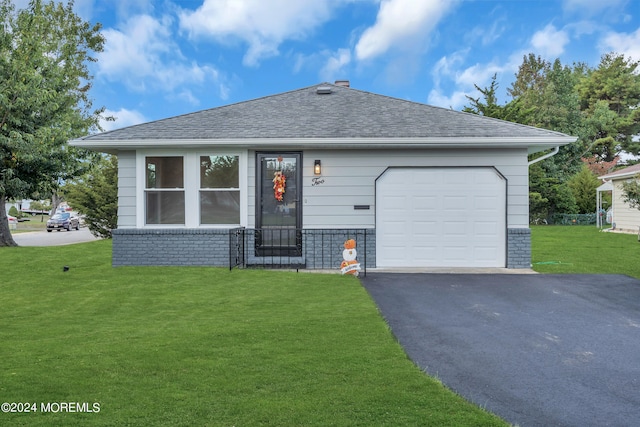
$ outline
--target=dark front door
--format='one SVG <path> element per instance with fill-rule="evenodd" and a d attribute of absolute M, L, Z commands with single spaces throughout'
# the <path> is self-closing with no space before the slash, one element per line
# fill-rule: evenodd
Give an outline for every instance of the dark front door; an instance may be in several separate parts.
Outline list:
<path fill-rule="evenodd" d="M 302 214 L 301 210 L 302 190 L 301 152 L 276 152 L 272 153 L 257 153 L 256 178 L 256 251 L 259 256 L 279 255 L 290 256 L 299 256 L 301 252 L 301 242 Z"/>

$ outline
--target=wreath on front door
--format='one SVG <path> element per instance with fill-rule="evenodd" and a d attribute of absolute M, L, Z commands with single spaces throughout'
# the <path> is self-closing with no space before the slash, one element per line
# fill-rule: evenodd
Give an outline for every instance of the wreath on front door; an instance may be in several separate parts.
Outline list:
<path fill-rule="evenodd" d="M 277 201 L 283 201 L 283 197 L 285 192 L 286 184 L 286 178 L 282 172 L 283 171 L 275 171 L 273 181 L 274 196 Z"/>

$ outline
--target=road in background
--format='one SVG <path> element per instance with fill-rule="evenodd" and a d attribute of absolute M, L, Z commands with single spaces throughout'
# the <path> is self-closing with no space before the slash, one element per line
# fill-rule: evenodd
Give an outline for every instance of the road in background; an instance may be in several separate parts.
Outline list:
<path fill-rule="evenodd" d="M 47 232 L 46 230 L 23 233 L 17 233 L 13 234 L 13 238 L 19 246 L 56 246 L 72 244 L 97 240 L 97 238 L 92 235 L 87 227 L 81 227 L 80 230 L 65 231 L 57 231 Z"/>

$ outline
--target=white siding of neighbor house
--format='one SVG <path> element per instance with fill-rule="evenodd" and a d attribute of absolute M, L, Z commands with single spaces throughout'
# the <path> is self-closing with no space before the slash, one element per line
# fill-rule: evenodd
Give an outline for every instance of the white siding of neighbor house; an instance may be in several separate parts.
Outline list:
<path fill-rule="evenodd" d="M 638 232 L 638 227 L 640 227 L 640 210 L 631 207 L 623 201 L 622 183 L 626 180 L 623 179 L 614 181 L 613 200 L 613 221 L 616 225 L 616 228 L 625 231 Z"/>
<path fill-rule="evenodd" d="M 389 167 L 449 167 L 494 166 L 508 181 L 507 193 L 507 228 L 528 228 L 529 221 L 528 202 L 528 170 L 526 149 L 477 149 L 473 150 L 361 150 L 303 151 L 303 224 L 305 228 L 375 227 L 375 180 Z M 316 159 L 321 160 L 323 184 L 313 186 L 313 164 Z M 370 205 L 369 210 L 355 210 L 353 205 Z"/>
<path fill-rule="evenodd" d="M 117 156 L 118 158 L 118 228 L 136 228 L 136 151 L 119 151 Z"/>

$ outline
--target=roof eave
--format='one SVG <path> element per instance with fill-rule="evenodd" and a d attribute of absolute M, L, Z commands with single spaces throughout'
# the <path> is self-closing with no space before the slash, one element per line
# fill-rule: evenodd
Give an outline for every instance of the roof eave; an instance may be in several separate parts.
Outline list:
<path fill-rule="evenodd" d="M 432 148 L 527 148 L 529 153 L 534 153 L 574 142 L 577 138 L 568 136 L 552 137 L 479 137 L 427 138 L 285 138 L 281 139 L 269 138 L 225 139 L 187 139 L 179 140 L 175 139 L 113 140 L 94 140 L 78 139 L 70 141 L 70 145 L 95 151 L 114 153 L 121 150 L 130 150 L 152 148 L 193 148 L 215 146 L 219 147 L 284 149 L 321 148 L 339 149 Z"/>
<path fill-rule="evenodd" d="M 640 171 L 637 171 L 633 172 L 628 172 L 619 174 L 615 174 L 615 173 L 601 176 L 597 177 L 602 180 L 613 180 L 624 179 L 633 178 L 639 175 Z"/>

